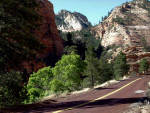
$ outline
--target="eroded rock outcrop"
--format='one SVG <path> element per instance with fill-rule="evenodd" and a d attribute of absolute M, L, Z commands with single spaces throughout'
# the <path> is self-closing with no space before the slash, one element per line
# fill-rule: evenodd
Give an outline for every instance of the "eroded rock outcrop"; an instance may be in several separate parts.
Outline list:
<path fill-rule="evenodd" d="M 130 72 L 134 72 L 132 71 L 138 72 L 139 64 L 140 60 L 144 58 L 148 60 L 150 62 L 150 14 L 150 1 L 146 0 L 134 0 L 130 2 L 127 2 L 113 9 L 109 16 L 105 19 L 98 25 L 92 28 L 91 29 L 96 36 L 97 37 L 101 38 L 101 44 L 105 47 L 106 47 L 110 46 L 110 50 L 107 52 L 112 54 L 111 57 L 110 61 L 112 61 L 118 54 L 121 51 L 125 53 L 127 58 L 127 62 L 130 66 Z"/>
<path fill-rule="evenodd" d="M 91 26 L 91 24 L 88 20 L 87 17 L 82 14 L 77 12 L 73 12 L 73 13 L 69 11 L 65 10 L 61 10 L 56 16 L 55 19 L 57 26 L 57 28 L 63 32 L 68 32 L 79 31 L 83 29 L 85 29 Z"/>
<path fill-rule="evenodd" d="M 58 32 L 57 27 L 55 23 L 55 15 L 53 9 L 53 5 L 47 0 L 38 0 L 36 1 L 40 3 L 40 7 L 38 12 L 42 17 L 42 19 L 40 27 L 36 30 L 35 34 L 38 39 L 43 43 L 45 47 L 42 51 L 37 54 L 35 59 L 31 61 L 24 61 L 22 65 L 27 72 L 31 72 L 36 71 L 41 68 L 47 65 L 49 65 L 55 63 L 56 59 L 61 56 L 61 55 L 63 51 L 63 44 Z"/>
<path fill-rule="evenodd" d="M 129 46 L 144 46 L 145 42 L 148 44 L 150 44 L 150 10 L 150 2 L 147 0 L 132 0 L 134 1 L 124 3 L 124 4 L 115 8 L 110 14 L 107 19 L 106 19 L 100 24 L 92 28 L 92 31 L 96 33 L 95 34 L 96 36 L 101 38 L 102 40 L 102 45 L 106 47 L 108 46 L 115 45 L 124 47 Z"/>

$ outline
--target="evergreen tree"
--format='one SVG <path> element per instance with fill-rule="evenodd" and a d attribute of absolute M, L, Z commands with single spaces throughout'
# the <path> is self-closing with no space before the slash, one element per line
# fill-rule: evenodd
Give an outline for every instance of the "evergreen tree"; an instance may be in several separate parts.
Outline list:
<path fill-rule="evenodd" d="M 107 81 L 112 79 L 113 77 L 113 68 L 112 63 L 108 63 L 107 58 L 106 59 L 104 55 L 103 54 L 100 58 L 99 63 L 99 83 L 103 83 Z"/>
<path fill-rule="evenodd" d="M 124 76 L 128 71 L 128 66 L 126 62 L 126 55 L 124 53 L 120 52 L 120 54 L 116 57 L 113 65 L 114 75 L 115 79 L 117 79 L 117 80 Z"/>
<path fill-rule="evenodd" d="M 86 56 L 85 61 L 87 65 L 86 67 L 85 74 L 87 77 L 84 81 L 85 81 L 85 86 L 90 87 L 94 87 L 94 86 L 98 80 L 98 74 L 99 76 L 98 69 L 98 59 L 96 58 L 96 54 L 94 52 L 94 48 L 91 46 L 89 46 L 86 52 Z"/>
<path fill-rule="evenodd" d="M 139 72 L 142 73 L 146 73 L 144 72 L 148 71 L 149 67 L 149 64 L 147 60 L 146 59 L 142 59 L 139 64 Z"/>
<path fill-rule="evenodd" d="M 78 51 L 77 50 L 77 46 L 73 45 L 75 46 L 66 46 L 64 49 L 64 54 L 71 54 L 72 52 L 77 53 Z"/>

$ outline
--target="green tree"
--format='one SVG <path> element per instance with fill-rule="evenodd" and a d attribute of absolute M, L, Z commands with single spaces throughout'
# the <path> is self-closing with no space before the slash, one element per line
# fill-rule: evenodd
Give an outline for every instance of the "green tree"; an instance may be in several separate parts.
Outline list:
<path fill-rule="evenodd" d="M 107 58 L 106 60 L 105 56 L 102 55 L 100 58 L 99 63 L 99 83 L 103 83 L 107 81 L 112 79 L 113 77 L 113 68 L 112 63 L 108 63 Z"/>
<path fill-rule="evenodd" d="M 53 69 L 54 78 L 52 82 L 51 83 L 51 90 L 56 93 L 65 91 L 69 91 L 78 90 L 80 87 L 81 80 L 80 75 L 81 77 L 83 70 L 84 72 L 85 64 L 80 58 L 80 56 L 74 53 L 69 54 L 71 55 L 66 55 L 62 56 L 61 60 L 57 62 L 55 67 Z M 58 88 L 59 87 L 61 88 Z"/>
<path fill-rule="evenodd" d="M 126 62 L 126 55 L 124 53 L 120 52 L 118 56 L 116 57 L 113 65 L 114 75 L 115 79 L 117 79 L 117 80 L 124 76 L 128 71 L 128 66 Z"/>
<path fill-rule="evenodd" d="M 86 83 L 82 83 L 87 87 L 94 87 L 94 86 L 98 80 L 99 79 L 97 79 L 99 74 L 98 71 L 98 59 L 96 58 L 96 54 L 94 52 L 94 48 L 91 46 L 89 46 L 86 52 L 86 56 L 85 61 L 87 65 L 86 67 L 85 74 L 87 77 L 84 81 Z"/>
<path fill-rule="evenodd" d="M 44 94 L 48 91 L 50 91 L 50 83 L 53 78 L 52 69 L 51 67 L 46 67 L 41 69 L 37 72 L 32 74 L 31 75 L 28 82 L 27 87 L 28 95 L 29 99 L 28 97 L 29 102 L 34 102 L 38 99 L 46 95 Z"/>
<path fill-rule="evenodd" d="M 75 46 L 66 46 L 64 49 L 64 53 L 67 54 L 71 54 L 73 52 L 77 53 L 77 46 L 73 45 Z"/>
<path fill-rule="evenodd" d="M 9 65 L 9 67 L 19 64 L 19 60 L 20 62 L 23 58 L 25 61 L 25 58 L 28 59 L 34 56 L 36 52 L 40 50 L 42 46 L 42 45 L 35 36 L 34 34 L 35 29 L 37 29 L 39 25 L 38 22 L 40 22 L 41 19 L 39 14 L 37 13 L 38 7 L 39 6 L 35 0 L 1 0 L 0 3 L 0 57 L 0 62 L 4 63 L 3 64 L 0 69 L 3 70 L 5 69 L 5 66 Z"/>
<path fill-rule="evenodd" d="M 147 60 L 146 59 L 142 59 L 139 64 L 139 72 L 142 73 L 146 73 L 144 72 L 148 71 L 149 67 L 149 64 Z"/>

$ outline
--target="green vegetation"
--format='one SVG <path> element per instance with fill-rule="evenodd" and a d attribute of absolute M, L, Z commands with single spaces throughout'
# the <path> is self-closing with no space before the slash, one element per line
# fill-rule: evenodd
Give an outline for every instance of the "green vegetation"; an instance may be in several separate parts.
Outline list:
<path fill-rule="evenodd" d="M 67 91 L 71 92 L 70 91 L 78 90 L 80 87 L 81 80 L 80 77 L 81 76 L 83 71 L 84 71 L 85 65 L 85 64 L 80 58 L 80 56 L 74 53 L 69 54 L 71 55 L 66 55 L 62 56 L 61 60 L 57 62 L 55 67 L 53 69 L 54 78 L 52 82 L 51 83 L 52 86 L 51 87 L 53 92 L 56 92 Z M 58 84 L 61 84 L 60 88 L 58 88 Z"/>
<path fill-rule="evenodd" d="M 61 35 L 63 40 L 64 40 L 64 54 L 71 54 L 69 53 L 74 52 L 80 55 L 81 59 L 84 60 L 85 58 L 85 54 L 88 47 L 89 46 L 93 46 L 95 50 L 94 52 L 95 52 L 97 57 L 99 58 L 102 52 L 103 47 L 100 44 L 100 40 L 96 39 L 91 33 L 90 30 L 86 29 L 87 30 L 77 31 L 78 32 L 64 33 L 60 32 Z"/>
<path fill-rule="evenodd" d="M 122 77 L 123 77 L 123 75 L 127 74 L 129 66 L 127 65 L 126 61 L 126 57 L 124 53 L 120 52 L 120 53 L 115 59 L 113 67 L 114 71 L 114 78 L 118 80 Z"/>
<path fill-rule="evenodd" d="M 128 13 L 126 14 L 128 15 L 123 18 L 118 16 L 115 18 L 113 18 L 113 22 L 115 22 L 122 25 L 128 25 L 132 24 L 133 18 L 132 18 L 130 13 Z M 132 13 L 132 15 L 133 15 L 133 14 Z"/>
<path fill-rule="evenodd" d="M 55 67 L 51 68 L 52 67 L 46 67 L 39 70 L 38 72 L 31 74 L 27 85 L 26 87 L 27 91 L 27 95 L 28 97 L 25 102 L 26 103 L 28 103 L 35 102 L 43 97 L 53 93 L 58 94 L 62 93 L 66 91 L 69 92 L 80 89 L 81 87 L 81 77 L 86 65 L 80 58 L 80 56 L 74 53 L 70 53 L 72 54 L 62 56 L 61 60 L 56 63 Z"/>
<path fill-rule="evenodd" d="M 113 79 L 113 64 L 108 62 L 108 61 L 105 55 L 103 53 L 99 61 L 99 76 L 100 74 L 99 79 L 99 83 L 102 83 L 107 81 Z"/>
<path fill-rule="evenodd" d="M 142 73 L 146 73 L 144 72 L 148 71 L 149 67 L 149 64 L 147 60 L 146 59 L 142 59 L 139 64 L 139 72 Z"/>
<path fill-rule="evenodd" d="M 12 71 L 13 72 L 4 73 L 0 73 L 0 108 L 2 107 L 9 106 L 17 104 L 22 104 L 20 103 L 24 100 L 22 99 L 25 99 L 25 94 L 24 94 L 22 85 L 23 85 L 22 75 L 21 73 Z"/>
<path fill-rule="evenodd" d="M 125 25 L 125 20 L 122 18 L 118 16 L 119 17 L 113 18 L 113 22 L 115 22 L 122 25 Z"/>
<path fill-rule="evenodd" d="M 99 76 L 98 69 L 98 64 L 99 66 L 98 62 L 98 58 L 96 58 L 96 54 L 94 52 L 94 48 L 91 46 L 89 46 L 86 52 L 86 56 L 85 61 L 87 65 L 86 67 L 85 74 L 87 76 L 85 80 L 84 79 L 83 87 L 94 87 L 94 86 L 98 81 L 98 74 Z"/>
<path fill-rule="evenodd" d="M 40 69 L 38 72 L 31 74 L 27 85 L 28 97 L 28 101 L 31 102 L 37 101 L 38 99 L 46 95 L 45 93 L 49 91 L 50 89 L 50 82 L 53 78 L 52 70 L 51 67 L 47 67 Z"/>

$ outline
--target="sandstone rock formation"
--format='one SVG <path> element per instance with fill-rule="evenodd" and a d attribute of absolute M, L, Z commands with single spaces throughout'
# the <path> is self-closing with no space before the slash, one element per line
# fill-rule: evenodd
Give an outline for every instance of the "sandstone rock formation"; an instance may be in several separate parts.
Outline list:
<path fill-rule="evenodd" d="M 112 54 L 111 59 L 108 60 L 111 61 L 117 56 L 117 54 L 121 51 L 125 53 L 127 58 L 127 62 L 130 66 L 130 72 L 134 72 L 132 71 L 138 72 L 139 63 L 141 59 L 145 58 L 150 62 L 150 14 L 150 1 L 146 0 L 134 0 L 130 2 L 127 2 L 113 9 L 109 16 L 98 25 L 92 28 L 91 29 L 96 36 L 97 37 L 102 39 L 101 44 L 105 47 L 111 46 L 111 49 L 107 52 Z"/>
<path fill-rule="evenodd" d="M 106 47 L 112 45 L 118 45 L 123 47 L 130 46 L 128 47 L 135 46 L 144 46 L 145 42 L 149 45 L 150 43 L 150 6 L 150 2 L 147 0 L 132 0 L 134 1 L 124 3 L 124 4 L 115 8 L 108 17 L 107 19 L 106 19 L 100 24 L 92 28 L 92 30 L 95 34 L 96 36 L 101 38 L 102 40 L 102 45 Z"/>
<path fill-rule="evenodd" d="M 53 5 L 47 0 L 37 0 L 40 4 L 40 8 L 38 13 L 42 16 L 42 20 L 41 23 L 40 28 L 37 29 L 35 33 L 37 38 L 43 43 L 46 48 L 44 48 L 38 55 L 37 53 L 36 59 L 35 59 L 31 61 L 27 61 L 23 62 L 22 66 L 26 69 L 27 72 L 31 72 L 36 71 L 41 68 L 47 65 L 54 63 L 58 56 L 59 57 L 60 57 L 63 51 L 63 44 L 58 32 L 57 27 L 55 23 L 55 15 L 53 9 Z"/>
<path fill-rule="evenodd" d="M 88 28 L 90 25 L 91 27 L 91 23 L 88 21 L 87 17 L 82 14 L 77 12 L 73 12 L 73 13 L 66 10 L 62 10 L 56 15 L 55 19 L 57 26 L 58 29 L 64 32 L 68 32 L 79 31 L 83 29 Z"/>

